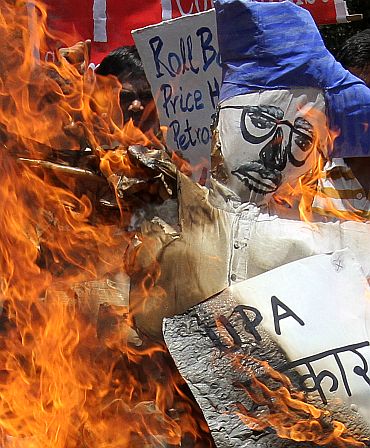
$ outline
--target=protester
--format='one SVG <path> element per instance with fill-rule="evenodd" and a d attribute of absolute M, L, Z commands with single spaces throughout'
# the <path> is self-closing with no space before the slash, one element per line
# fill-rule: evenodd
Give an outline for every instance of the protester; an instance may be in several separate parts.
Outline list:
<path fill-rule="evenodd" d="M 333 158 L 326 163 L 323 170 L 322 176 L 319 180 L 318 191 L 313 204 L 313 208 L 315 212 L 321 215 L 332 216 L 341 216 L 346 219 L 351 218 L 368 220 L 370 216 L 370 157 L 353 157 L 349 158 Z M 368 87 L 370 87 L 370 28 L 353 36 L 347 40 L 339 52 L 337 56 L 338 61 L 348 70 L 353 74 L 365 82 Z"/>
<path fill-rule="evenodd" d="M 124 117 L 124 121 L 126 122 L 132 119 L 134 125 L 140 128 L 144 133 L 152 129 L 156 136 L 160 130 L 159 121 L 150 87 L 146 77 L 141 59 L 135 46 L 123 46 L 114 50 L 106 56 L 96 70 L 96 75 L 106 76 L 111 75 L 116 77 L 122 85 L 120 97 L 120 102 Z"/>
<path fill-rule="evenodd" d="M 339 52 L 338 51 L 337 59 L 346 69 L 361 79 L 370 87 L 370 28 L 358 33 L 347 40 Z"/>

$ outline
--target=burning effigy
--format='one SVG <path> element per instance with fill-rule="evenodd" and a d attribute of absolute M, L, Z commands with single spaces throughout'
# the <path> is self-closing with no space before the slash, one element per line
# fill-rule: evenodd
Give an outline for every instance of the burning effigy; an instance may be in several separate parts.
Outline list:
<path fill-rule="evenodd" d="M 217 446 L 363 446 L 368 444 L 368 405 L 365 398 L 369 394 L 367 313 L 369 228 L 366 222 L 351 222 L 351 212 L 332 222 L 313 216 L 311 204 L 315 195 L 321 160 L 333 157 L 365 157 L 368 151 L 369 90 L 363 82 L 343 69 L 325 48 L 311 16 L 288 2 L 269 4 L 245 1 L 215 2 L 221 55 L 224 71 L 214 135 L 212 178 L 209 193 L 179 176 L 179 220 L 182 232 L 168 230 L 154 221 L 147 227 L 152 238 L 166 238 L 166 244 L 156 246 L 162 274 L 156 283 L 174 299 L 154 293 L 135 318 L 139 328 L 153 336 L 161 334 L 161 318 L 148 320 L 147 316 L 171 315 L 176 309 L 179 315 L 165 319 L 163 330 L 166 343 L 181 373 L 187 380 L 204 413 Z M 323 316 L 331 316 L 345 336 L 340 345 L 340 337 L 330 338 L 331 331 Z M 343 283 L 335 293 L 335 286 L 350 266 L 354 269 L 345 284 L 353 283 L 352 293 L 346 295 Z M 364 332 L 356 336 L 353 326 L 354 314 L 360 318 Z M 354 308 L 349 315 L 340 304 L 342 292 Z M 324 295 L 328 284 L 333 294 L 332 299 Z M 314 293 L 308 284 L 322 282 Z M 294 36 L 283 44 L 286 32 Z M 176 265 L 176 248 L 182 257 Z M 343 316 L 336 315 L 336 307 L 343 310 Z M 309 218 L 317 220 L 314 225 L 306 223 Z M 284 335 L 282 319 L 289 329 Z M 201 303 L 185 312 L 198 299 Z M 354 282 L 360 274 L 357 293 Z M 211 298 L 205 301 L 201 298 L 208 294 Z M 317 275 L 310 270 L 316 265 Z M 359 311 L 354 311 L 358 299 Z M 300 46 L 307 41 L 310 47 Z"/>
<path fill-rule="evenodd" d="M 369 442 L 368 399 L 369 395 L 367 310 L 368 306 L 368 267 L 369 229 L 367 223 L 349 222 L 350 212 L 335 222 L 318 222 L 308 225 L 294 217 L 295 212 L 307 219 L 304 191 L 314 179 L 320 158 L 368 156 L 370 92 L 364 83 L 343 69 L 325 48 L 311 16 L 288 2 L 272 4 L 244 1 L 219 1 L 215 2 L 220 48 L 224 68 L 213 151 L 213 188 L 209 196 L 210 204 L 225 214 L 219 221 L 227 222 L 224 253 L 228 261 L 228 281 L 231 286 L 183 314 L 164 320 L 164 336 L 170 351 L 199 402 L 218 446 L 367 446 Z M 339 279 L 351 265 L 353 270 L 343 285 Z M 296 184 L 302 196 L 300 205 L 294 205 Z M 357 293 L 354 285 L 356 276 L 360 275 Z M 301 46 L 299 42 L 310 42 L 309 47 Z M 353 281 L 350 294 L 344 292 Z M 351 312 L 343 311 L 350 304 Z M 283 40 L 287 32 L 290 40 Z"/>
<path fill-rule="evenodd" d="M 212 175 L 208 189 L 190 180 L 191 166 L 171 153 L 151 130 L 145 133 L 123 118 L 119 100 L 121 87 L 115 78 L 96 76 L 87 69 L 87 45 L 62 50 L 55 62 L 36 57 L 57 37 L 45 28 L 46 12 L 37 2 L 32 9 L 40 30 L 36 48 L 29 32 L 29 9 L 23 2 L 3 1 L 1 11 L 0 109 L 1 173 L 3 191 L 1 255 L 0 445 L 5 448 L 28 447 L 260 447 L 369 446 L 369 387 L 368 287 L 370 234 L 368 223 L 345 216 L 327 223 L 312 213 L 311 206 L 323 157 L 367 156 L 369 144 L 370 90 L 357 78 L 340 67 L 324 47 L 310 15 L 293 4 L 228 0 L 215 2 L 224 75 L 217 117 L 213 128 Z M 297 37 L 282 46 L 282 37 L 288 28 Z M 309 50 L 298 45 L 302 35 L 311 45 Z"/>

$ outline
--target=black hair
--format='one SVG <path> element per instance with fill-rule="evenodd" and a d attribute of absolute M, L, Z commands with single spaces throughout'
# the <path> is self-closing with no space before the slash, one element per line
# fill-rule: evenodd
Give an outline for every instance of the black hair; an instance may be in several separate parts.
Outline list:
<path fill-rule="evenodd" d="M 363 69 L 370 65 L 370 29 L 367 29 L 356 34 L 347 40 L 339 51 L 337 55 L 337 60 L 342 64 L 344 68 L 356 68 Z"/>
<path fill-rule="evenodd" d="M 123 75 L 127 77 L 145 75 L 142 62 L 135 46 L 122 46 L 114 50 L 105 57 L 95 71 L 97 74 L 105 76 L 112 75 L 119 77 Z"/>

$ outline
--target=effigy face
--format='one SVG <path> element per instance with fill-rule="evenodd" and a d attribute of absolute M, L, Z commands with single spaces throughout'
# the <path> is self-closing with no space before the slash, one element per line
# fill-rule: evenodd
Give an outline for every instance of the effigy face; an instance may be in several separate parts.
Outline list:
<path fill-rule="evenodd" d="M 315 166 L 319 150 L 325 150 L 326 123 L 324 99 L 320 89 L 285 89 L 287 90 L 262 91 L 235 96 L 222 102 L 219 107 L 219 119 L 218 128 L 220 148 L 224 169 L 224 184 L 239 196 L 243 202 L 251 201 L 258 204 L 267 201 L 279 188 L 283 184 L 292 183 Z"/>

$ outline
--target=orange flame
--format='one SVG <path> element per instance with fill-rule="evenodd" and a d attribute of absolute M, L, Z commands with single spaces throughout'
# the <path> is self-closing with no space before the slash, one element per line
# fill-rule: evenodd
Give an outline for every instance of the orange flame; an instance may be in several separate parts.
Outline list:
<path fill-rule="evenodd" d="M 37 49 L 30 38 L 28 9 L 24 1 L 2 0 L 0 14 L 1 57 L 0 62 L 0 161 L 2 206 L 0 210 L 1 237 L 0 242 L 0 291 L 3 308 L 0 318 L 0 446 L 40 448 L 111 447 L 178 446 L 188 439 L 194 447 L 213 446 L 199 410 L 184 390 L 184 383 L 173 367 L 163 347 L 144 340 L 138 347 L 128 342 L 133 334 L 126 306 L 99 307 L 93 294 L 87 296 L 87 308 L 76 289 L 82 285 L 92 285 L 125 273 L 125 253 L 130 235 L 123 231 L 119 219 L 109 219 L 109 212 L 99 210 L 99 190 L 110 189 L 106 178 L 115 173 L 128 174 L 134 169 L 127 156 L 127 146 L 133 143 L 152 146 L 152 140 L 129 122 L 123 126 L 119 100 L 119 83 L 111 78 L 96 79 L 88 72 L 82 76 L 78 69 L 63 58 L 51 63 L 35 57 L 35 51 L 46 52 L 48 39 L 62 40 L 63 36 L 54 36 L 45 28 L 46 12 L 41 3 L 34 2 L 33 19 L 37 20 Z M 79 152 L 90 147 L 89 155 L 80 161 Z M 77 160 L 72 167 L 63 162 L 66 152 L 69 159 Z M 97 328 L 97 312 L 100 316 Z"/>
<path fill-rule="evenodd" d="M 236 415 L 250 428 L 257 431 L 262 431 L 267 428 L 273 429 L 279 437 L 300 442 L 311 442 L 319 446 L 348 447 L 365 447 L 365 443 L 356 440 L 350 436 L 344 424 L 331 418 L 329 412 L 317 408 L 307 402 L 304 393 L 297 391 L 292 384 L 288 377 L 274 370 L 267 362 L 257 361 L 262 367 L 266 376 L 269 380 L 270 386 L 263 380 L 259 379 L 242 364 L 242 359 L 234 355 L 234 365 L 241 371 L 246 373 L 251 380 L 247 387 L 242 386 L 248 396 L 258 405 L 264 409 L 255 415 L 241 404 L 238 405 L 239 411 Z"/>
<path fill-rule="evenodd" d="M 299 217 L 302 221 L 311 223 L 325 219 L 338 219 L 344 221 L 352 220 L 353 221 L 363 222 L 368 221 L 370 212 L 356 209 L 346 198 L 342 200 L 345 210 L 338 210 L 332 201 L 328 200 L 321 191 L 320 185 L 325 178 L 325 174 L 324 165 L 330 158 L 336 138 L 340 136 L 340 131 L 330 129 L 325 125 L 326 121 L 325 115 L 317 111 L 310 111 L 308 115 L 318 124 L 319 130 L 317 134 L 326 135 L 324 147 L 321 147 L 322 141 L 316 136 L 312 153 L 315 158 L 312 164 L 311 170 L 300 177 L 293 185 L 286 183 L 280 187 L 278 193 L 274 194 L 274 199 L 277 209 L 282 211 L 282 216 L 289 215 L 289 208 L 294 214 L 294 210 L 298 210 Z M 325 210 L 317 209 L 314 201 L 316 197 L 322 197 L 325 201 Z"/>

